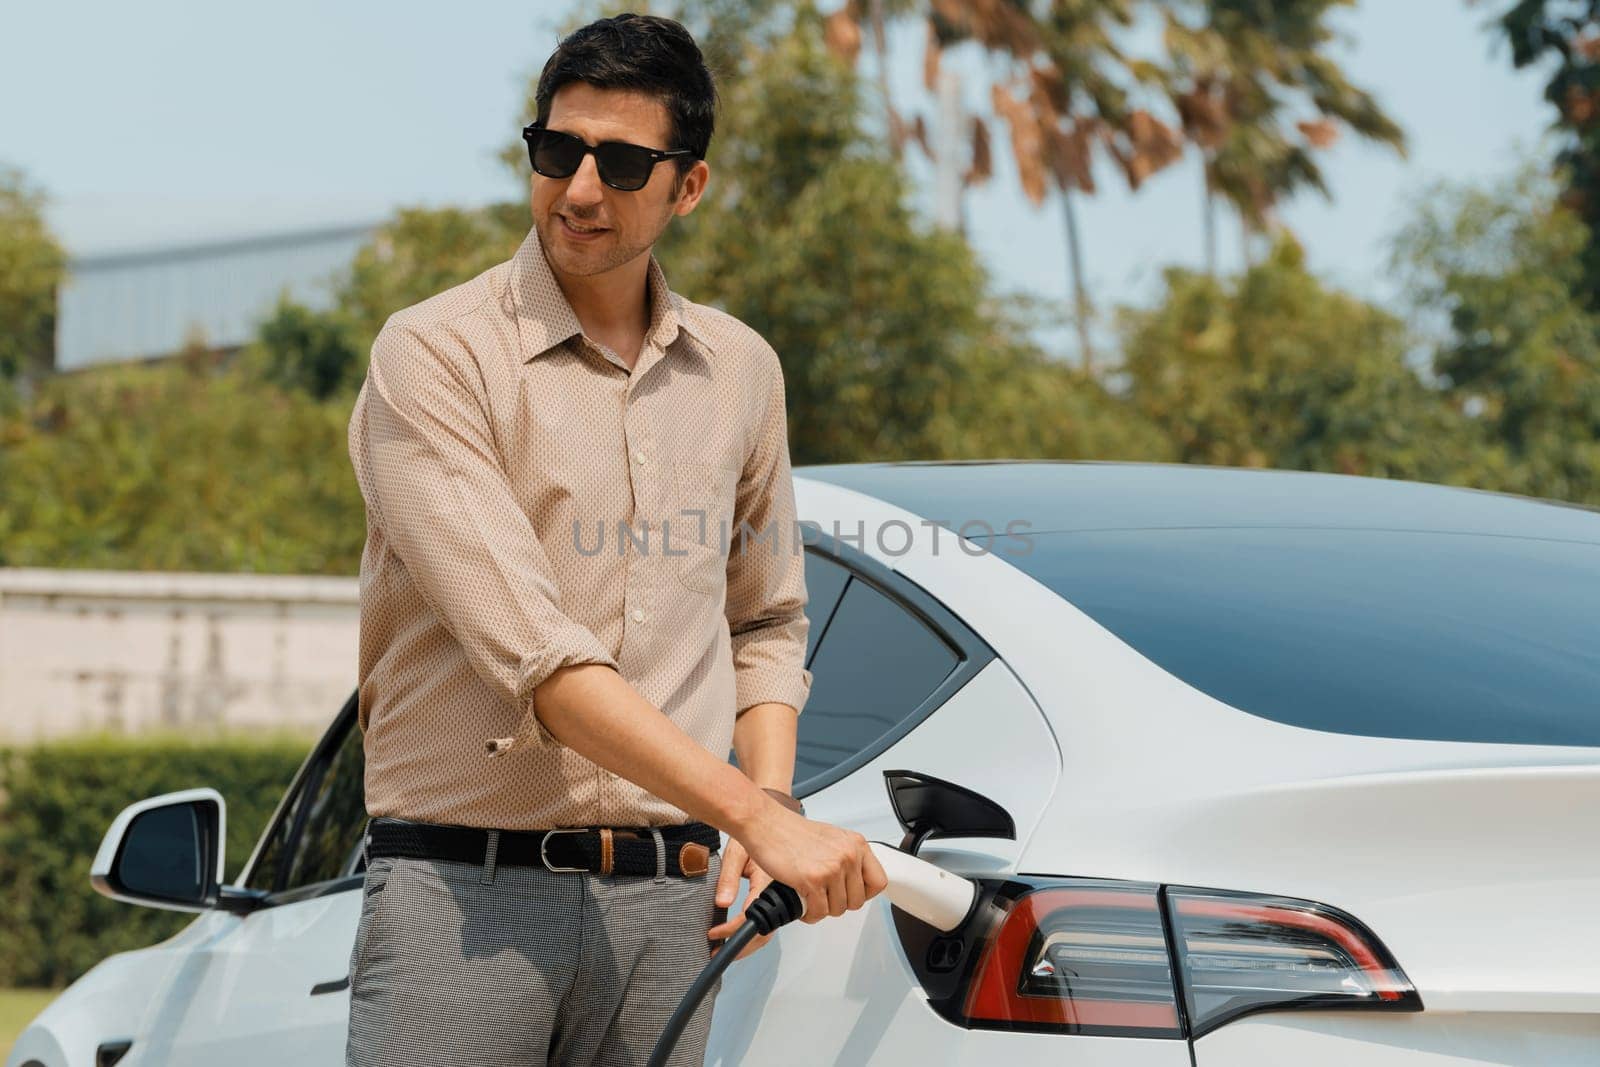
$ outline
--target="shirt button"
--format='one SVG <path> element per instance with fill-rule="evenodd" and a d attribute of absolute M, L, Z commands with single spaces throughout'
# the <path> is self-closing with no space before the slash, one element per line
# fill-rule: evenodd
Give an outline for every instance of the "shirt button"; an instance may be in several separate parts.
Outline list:
<path fill-rule="evenodd" d="M 634 456 L 635 462 L 641 465 L 646 464 L 646 454 L 642 451 L 635 451 Z"/>
<path fill-rule="evenodd" d="M 634 622 L 641 623 L 645 620 L 645 613 L 640 609 L 635 609 L 632 613 L 632 618 Z"/>

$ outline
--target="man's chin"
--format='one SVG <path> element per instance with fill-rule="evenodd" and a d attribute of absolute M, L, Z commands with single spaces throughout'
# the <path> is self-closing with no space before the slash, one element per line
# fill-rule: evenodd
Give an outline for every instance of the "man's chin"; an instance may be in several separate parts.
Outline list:
<path fill-rule="evenodd" d="M 601 249 L 574 249 L 564 243 L 559 233 L 542 232 L 546 256 L 551 265 L 561 272 L 573 276 L 586 276 L 602 273 L 611 268 L 608 259 Z"/>
<path fill-rule="evenodd" d="M 631 257 L 619 257 L 605 249 L 577 250 L 546 245 L 546 258 L 556 270 L 570 277 L 586 277 L 604 274 L 624 265 Z"/>

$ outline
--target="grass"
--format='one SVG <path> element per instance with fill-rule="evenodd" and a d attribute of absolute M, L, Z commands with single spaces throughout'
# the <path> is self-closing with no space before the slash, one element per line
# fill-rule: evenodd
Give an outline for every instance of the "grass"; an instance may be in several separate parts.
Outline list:
<path fill-rule="evenodd" d="M 20 1033 L 44 1007 L 58 995 L 58 990 L 10 989 L 0 989 L 0 1049 L 8 1053 L 16 1038 Z"/>

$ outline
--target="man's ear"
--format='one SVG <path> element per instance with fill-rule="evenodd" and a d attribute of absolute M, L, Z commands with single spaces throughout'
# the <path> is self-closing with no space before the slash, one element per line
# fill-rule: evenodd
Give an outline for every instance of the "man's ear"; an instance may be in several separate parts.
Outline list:
<path fill-rule="evenodd" d="M 708 163 L 703 160 L 696 160 L 692 167 L 679 178 L 680 186 L 674 208 L 674 214 L 681 216 L 690 214 L 696 207 L 709 182 L 710 170 Z"/>

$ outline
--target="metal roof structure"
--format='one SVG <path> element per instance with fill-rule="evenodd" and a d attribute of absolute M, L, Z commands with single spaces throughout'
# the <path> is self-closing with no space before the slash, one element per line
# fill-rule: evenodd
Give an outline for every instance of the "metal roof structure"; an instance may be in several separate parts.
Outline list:
<path fill-rule="evenodd" d="M 377 223 L 329 227 L 150 250 L 81 257 L 69 263 L 68 278 L 59 291 L 54 369 L 63 372 L 99 364 L 146 359 L 173 354 L 197 332 L 209 348 L 233 348 L 247 343 L 284 290 L 311 308 L 325 308 L 331 301 L 332 283 L 377 228 Z"/>

